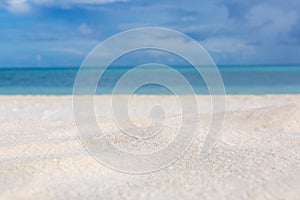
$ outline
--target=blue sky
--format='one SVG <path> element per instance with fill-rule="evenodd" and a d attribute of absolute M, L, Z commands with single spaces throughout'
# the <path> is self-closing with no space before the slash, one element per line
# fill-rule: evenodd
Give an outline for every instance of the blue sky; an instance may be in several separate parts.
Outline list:
<path fill-rule="evenodd" d="M 66 0 L 62 1 L 54 0 L 0 0 L 0 67 L 17 67 L 21 66 L 40 67 L 79 66 L 88 52 L 92 50 L 97 44 L 113 34 L 132 28 L 148 26 L 156 26 L 170 28 L 184 33 L 196 40 L 205 47 L 217 64 L 300 64 L 300 0 L 294 0 L 285 1 L 279 0 L 255 0 L 251 1 L 227 0 L 192 1 L 168 0 L 153 1 L 137 0 Z"/>

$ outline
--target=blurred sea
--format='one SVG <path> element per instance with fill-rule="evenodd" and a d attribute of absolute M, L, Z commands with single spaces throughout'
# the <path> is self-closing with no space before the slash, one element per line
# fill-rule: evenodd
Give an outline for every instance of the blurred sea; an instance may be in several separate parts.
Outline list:
<path fill-rule="evenodd" d="M 300 66 L 217 66 L 222 76 L 227 94 L 300 94 Z M 73 86 L 78 68 L 4 68 L 0 69 L 0 94 L 13 95 L 19 94 L 28 95 L 71 95 L 73 90 Z M 97 90 L 96 94 L 111 94 L 118 79 L 133 67 L 110 67 L 105 73 L 100 82 L 101 86 Z M 183 75 L 189 82 L 197 94 L 209 94 L 205 83 L 199 74 L 191 67 L 178 66 L 173 68 Z M 148 84 L 137 90 L 136 93 L 141 94 L 171 94 L 169 90 L 156 84 Z M 159 76 L 159 68 L 151 69 L 141 70 L 138 75 L 142 77 L 144 73 L 152 73 Z M 84 73 L 95 73 L 94 69 L 86 69 Z M 174 87 L 182 87 L 175 84 Z"/>

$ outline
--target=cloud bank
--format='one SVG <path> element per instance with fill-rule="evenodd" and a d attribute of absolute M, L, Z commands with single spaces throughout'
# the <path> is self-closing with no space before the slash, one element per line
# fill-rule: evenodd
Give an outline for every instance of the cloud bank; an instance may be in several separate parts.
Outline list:
<path fill-rule="evenodd" d="M 285 1 L 277 0 L 254 0 L 250 2 L 234 0 L 218 0 L 204 1 L 188 0 L 184 1 L 176 0 L 149 1 L 143 0 L 67 0 L 63 1 L 49 0 L 8 0 L 0 3 L 0 28 L 2 33 L 0 37 L 1 44 L 0 49 L 0 66 L 7 65 L 35 65 L 37 54 L 43 57 L 39 64 L 50 65 L 79 65 L 87 53 L 98 43 L 116 33 L 132 28 L 147 26 L 156 26 L 170 28 L 184 33 L 196 40 L 205 47 L 218 64 L 300 64 L 300 1 L 296 0 Z M 16 58 L 23 58 L 19 63 Z"/>

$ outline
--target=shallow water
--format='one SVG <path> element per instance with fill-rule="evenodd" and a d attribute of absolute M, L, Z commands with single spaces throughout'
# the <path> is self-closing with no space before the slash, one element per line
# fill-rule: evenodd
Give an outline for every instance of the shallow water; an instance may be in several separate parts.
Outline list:
<path fill-rule="evenodd" d="M 300 66 L 218 66 L 224 82 L 225 89 L 227 94 L 300 94 Z M 58 95 L 65 95 L 72 94 L 74 81 L 79 68 L 60 68 L 19 68 L 18 69 L 4 68 L 0 69 L 0 94 L 35 94 Z M 114 88 L 116 83 L 122 75 L 126 74 L 133 67 L 110 67 L 105 72 L 99 83 L 97 90 L 97 94 L 111 94 Z M 209 94 L 206 85 L 201 76 L 191 67 L 187 67 L 178 66 L 173 68 L 181 74 L 187 79 L 194 90 L 198 94 Z M 171 94 L 170 90 L 156 84 L 148 84 L 135 91 L 139 94 Z M 164 78 L 169 78 L 164 76 L 163 70 L 156 67 L 137 71 L 137 76 L 142 77 L 146 75 L 161 76 Z M 183 93 L 189 94 L 191 92 L 186 92 L 185 87 L 175 81 L 171 87 L 177 88 Z M 126 87 L 128 86 L 123 85 L 119 93 L 127 93 Z M 96 69 L 87 69 L 83 72 L 94 74 Z M 209 71 L 211 69 L 204 69 Z"/>

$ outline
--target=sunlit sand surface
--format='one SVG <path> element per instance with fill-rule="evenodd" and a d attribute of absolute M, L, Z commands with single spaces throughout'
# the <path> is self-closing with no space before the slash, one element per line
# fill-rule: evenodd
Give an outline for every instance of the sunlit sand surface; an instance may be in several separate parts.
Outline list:
<path fill-rule="evenodd" d="M 226 103 L 226 116 L 221 135 L 214 149 L 204 158 L 200 157 L 201 145 L 201 137 L 196 138 L 185 155 L 172 165 L 157 172 L 137 175 L 121 173 L 106 167 L 94 159 L 85 149 L 78 136 L 73 116 L 71 96 L 0 96 L 0 199 L 87 199 L 187 199 L 242 199 L 246 198 L 261 199 L 295 199 L 300 196 L 300 96 L 293 95 L 248 96 L 228 96 Z M 138 126 L 147 126 L 152 122 L 147 116 L 148 109 L 143 109 L 153 101 L 168 105 L 170 110 L 174 112 L 167 116 L 166 122 L 168 126 L 160 135 L 154 137 L 147 143 L 135 143 L 131 150 L 150 151 L 164 147 L 173 136 L 173 130 L 180 126 L 180 119 L 173 96 L 135 96 L 135 102 L 130 108 L 136 111 L 132 119 Z M 115 126 L 108 110 L 109 102 L 109 96 L 98 96 L 96 110 L 97 119 L 105 131 L 110 131 L 114 133 L 118 130 Z M 209 122 L 209 106 L 210 98 L 206 96 L 198 96 L 197 100 L 202 106 L 200 132 L 206 130 Z M 121 148 L 127 148 L 132 141 L 119 137 L 112 141 Z"/>

